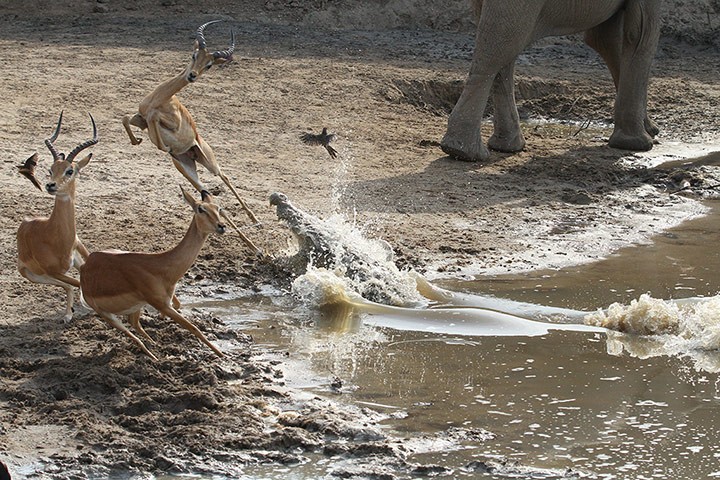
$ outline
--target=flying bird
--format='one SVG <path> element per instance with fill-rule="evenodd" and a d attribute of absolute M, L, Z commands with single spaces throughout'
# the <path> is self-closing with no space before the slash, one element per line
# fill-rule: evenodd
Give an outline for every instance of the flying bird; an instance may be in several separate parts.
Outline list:
<path fill-rule="evenodd" d="M 42 188 L 36 178 L 34 173 L 37 165 L 37 159 L 38 155 L 36 152 L 23 163 L 24 164 L 18 166 L 19 173 L 29 179 L 38 189 L 42 191 Z"/>
<path fill-rule="evenodd" d="M 300 138 L 303 143 L 310 145 L 320 145 L 324 147 L 328 152 L 332 158 L 336 158 L 338 154 L 334 148 L 330 146 L 330 142 L 334 140 L 336 134 L 328 133 L 327 128 L 323 127 L 321 134 L 304 133 L 300 135 Z"/>

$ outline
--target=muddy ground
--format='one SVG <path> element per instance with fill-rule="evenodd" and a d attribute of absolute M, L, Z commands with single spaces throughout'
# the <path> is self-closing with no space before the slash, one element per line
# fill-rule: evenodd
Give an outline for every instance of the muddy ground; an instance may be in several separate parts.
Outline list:
<path fill-rule="evenodd" d="M 205 33 L 212 48 L 226 48 L 231 27 L 237 36 L 235 61 L 226 68 L 214 69 L 179 93 L 223 167 L 264 225 L 245 231 L 269 256 L 261 262 L 232 233 L 211 237 L 178 288 L 179 296 L 212 296 L 218 292 L 259 292 L 263 285 L 288 285 L 277 259 L 287 255 L 289 231 L 277 222 L 267 199 L 274 190 L 286 193 L 298 205 L 320 216 L 341 212 L 394 247 L 399 264 L 433 277 L 551 268 L 599 258 L 628 243 L 647 241 L 654 233 L 704 211 L 697 198 L 715 195 L 716 175 L 711 167 L 663 171 L 648 168 L 651 160 L 606 147 L 613 102 L 612 80 L 597 56 L 572 37 L 540 41 L 518 59 L 518 94 L 528 147 L 516 155 L 494 153 L 488 163 L 463 163 L 447 158 L 438 147 L 448 114 L 461 89 L 472 51 L 472 34 L 464 3 L 441 9 L 429 1 L 405 16 L 402 9 L 413 2 L 369 2 L 366 8 L 345 9 L 352 1 L 206 1 L 200 12 L 185 0 L 104 2 L 5 2 L 0 9 L 0 47 L 4 53 L 0 111 L 2 170 L 0 283 L 0 459 L 9 463 L 17 478 L 101 478 L 125 472 L 148 474 L 203 472 L 237 476 L 246 466 L 261 463 L 295 464 L 313 453 L 356 458 L 359 468 L 336 470 L 337 476 L 385 478 L 448 473 L 407 461 L 401 440 L 378 428 L 379 416 L 333 403 L 332 399 L 297 400 L 285 387 L 278 365 L 261 359 L 262 351 L 247 334 L 230 330 L 222 321 L 196 309 L 182 311 L 228 354 L 221 360 L 170 321 L 148 312 L 142 321 L 157 343 L 151 347 L 161 360 L 153 362 L 80 305 L 71 324 L 63 324 L 61 289 L 28 283 L 16 271 L 15 233 L 23 217 L 49 214 L 53 198 L 34 189 L 14 168 L 36 150 L 40 153 L 40 182 L 51 160 L 42 140 L 50 135 L 61 110 L 66 114 L 58 146 L 65 152 L 90 135 L 89 111 L 96 117 L 101 139 L 78 184 L 77 219 L 79 234 L 89 249 L 165 250 L 181 239 L 191 215 L 178 190 L 184 182 L 167 157 L 148 142 L 132 147 L 120 123 L 159 82 L 180 73 L 190 58 L 194 28 L 207 20 L 224 19 Z M 673 160 L 678 152 L 708 153 L 719 141 L 720 95 L 716 5 L 712 3 L 673 2 L 689 15 L 677 14 L 667 22 L 651 80 L 649 112 L 662 129 L 655 152 Z M 337 134 L 338 159 L 299 142 L 298 134 L 327 126 Z M 204 171 L 200 175 L 240 225 L 249 225 L 224 184 Z M 382 13 L 377 29 L 371 28 L 379 7 Z"/>

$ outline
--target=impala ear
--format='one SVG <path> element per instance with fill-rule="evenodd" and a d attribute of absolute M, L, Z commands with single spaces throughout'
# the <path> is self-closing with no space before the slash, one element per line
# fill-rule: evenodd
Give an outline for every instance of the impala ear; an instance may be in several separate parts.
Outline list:
<path fill-rule="evenodd" d="M 89 154 L 79 161 L 76 165 L 76 170 L 79 171 L 85 167 L 89 162 L 91 159 L 93 154 L 89 152 Z"/>
<path fill-rule="evenodd" d="M 198 203 L 192 195 L 192 194 L 188 193 L 182 186 L 180 186 L 185 202 L 189 205 L 195 210 Z"/>

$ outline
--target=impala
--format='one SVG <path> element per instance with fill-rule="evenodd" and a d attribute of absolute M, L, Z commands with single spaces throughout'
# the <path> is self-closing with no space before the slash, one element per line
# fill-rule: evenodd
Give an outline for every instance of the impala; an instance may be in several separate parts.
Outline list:
<path fill-rule="evenodd" d="M 82 300 L 93 309 L 109 324 L 127 335 L 139 348 L 153 359 L 158 359 L 146 347 L 140 338 L 123 325 L 119 317 L 126 315 L 130 324 L 139 335 L 153 342 L 139 322 L 144 305 L 151 305 L 161 314 L 171 319 L 192 333 L 219 356 L 223 356 L 222 352 L 206 339 L 201 331 L 179 313 L 180 303 L 174 293 L 177 283 L 196 260 L 199 251 L 210 233 L 224 233 L 225 225 L 221 220 L 221 210 L 207 191 L 202 191 L 202 201 L 198 202 L 181 187 L 183 196 L 195 213 L 184 237 L 176 247 L 161 253 L 141 253 L 113 250 L 93 252 L 80 269 L 80 280 Z"/>
<path fill-rule="evenodd" d="M 176 167 L 200 193 L 205 189 L 199 180 L 196 163 L 200 163 L 213 174 L 220 177 L 234 195 L 253 223 L 258 224 L 257 218 L 237 192 L 219 166 L 212 149 L 198 133 L 195 122 L 186 107 L 179 101 L 176 94 L 187 85 L 196 81 L 200 76 L 214 65 L 220 65 L 231 62 L 235 44 L 234 32 L 231 36 L 231 45 L 227 50 L 210 52 L 207 48 L 204 31 L 207 26 L 221 20 L 216 20 L 202 25 L 197 29 L 192 60 L 182 73 L 162 83 L 151 93 L 144 98 L 139 107 L 139 112 L 133 116 L 127 115 L 123 118 L 123 125 L 133 145 L 141 144 L 141 139 L 136 138 L 130 126 L 134 126 L 147 131 L 151 142 L 159 149 L 170 154 Z M 261 251 L 243 234 L 238 230 L 244 242 L 258 253 Z"/>
<path fill-rule="evenodd" d="M 57 151 L 53 143 L 57 140 L 61 127 L 62 117 L 61 113 L 55 131 L 45 142 L 53 157 L 54 162 L 50 170 L 50 180 L 45 186 L 46 191 L 55 197 L 54 207 L 49 218 L 44 217 L 27 219 L 22 222 L 17 233 L 18 271 L 24 278 L 36 283 L 56 285 L 63 287 L 67 293 L 67 299 L 64 322 L 72 320 L 74 297 L 73 287 L 80 287 L 79 281 L 67 274 L 72 267 L 79 268 L 89 253 L 77 236 L 75 218 L 75 183 L 80 171 L 86 166 L 92 157 L 92 153 L 75 163 L 75 158 L 83 150 L 98 143 L 97 129 L 92 114 L 90 117 L 93 129 L 93 137 L 75 147 L 67 156 Z M 39 182 L 35 179 L 34 170 L 37 160 L 37 153 L 31 157 L 19 168 L 21 173 L 32 181 L 34 185 L 39 186 Z"/>

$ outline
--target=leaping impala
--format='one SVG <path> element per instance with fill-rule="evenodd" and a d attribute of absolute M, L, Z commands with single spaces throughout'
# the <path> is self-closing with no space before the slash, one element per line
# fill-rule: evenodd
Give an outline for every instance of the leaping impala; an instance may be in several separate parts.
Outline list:
<path fill-rule="evenodd" d="M 142 340 L 121 323 L 119 316 L 127 315 L 130 324 L 137 334 L 153 342 L 139 322 L 144 305 L 151 305 L 161 314 L 170 318 L 192 333 L 219 356 L 223 356 L 222 352 L 206 339 L 201 331 L 179 313 L 180 303 L 174 293 L 177 283 L 196 260 L 199 251 L 210 233 L 225 233 L 225 224 L 221 221 L 222 211 L 207 191 L 202 191 L 202 201 L 198 202 L 181 187 L 185 201 L 193 208 L 194 216 L 184 237 L 176 247 L 161 253 L 138 253 L 113 250 L 93 252 L 79 271 L 82 300 L 91 307 L 110 325 L 124 333 L 151 358 L 158 359 L 146 347 Z"/>
<path fill-rule="evenodd" d="M 130 125 L 147 131 L 150 139 L 157 148 L 170 154 L 176 167 L 200 193 L 205 189 L 199 180 L 196 163 L 200 163 L 213 174 L 220 177 L 234 195 L 253 223 L 258 224 L 257 218 L 237 192 L 221 169 L 211 148 L 199 134 L 194 121 L 188 110 L 179 100 L 175 94 L 187 85 L 196 81 L 200 76 L 214 65 L 221 65 L 231 61 L 235 45 L 234 33 L 231 33 L 231 44 L 227 50 L 210 52 L 207 48 L 204 31 L 207 26 L 221 20 L 204 23 L 197 29 L 192 60 L 182 73 L 162 83 L 151 93 L 144 98 L 139 107 L 139 113 L 132 116 L 126 115 L 123 119 L 123 125 L 133 145 L 139 144 L 142 140 L 135 137 Z M 251 249 L 261 252 L 243 233 L 237 230 L 243 240 Z"/>
<path fill-rule="evenodd" d="M 62 116 L 61 112 L 54 134 L 45 142 L 53 157 L 54 162 L 50 170 L 50 180 L 45 186 L 46 191 L 55 197 L 54 207 L 49 218 L 38 217 L 24 220 L 19 227 L 17 234 L 18 268 L 20 274 L 28 280 L 38 283 L 62 286 L 67 291 L 67 299 L 64 322 L 72 320 L 74 297 L 73 287 L 80 287 L 79 281 L 67 274 L 72 267 L 79 268 L 87 257 L 89 253 L 77 236 L 75 218 L 75 184 L 79 173 L 90 161 L 92 152 L 76 163 L 75 158 L 83 150 L 98 143 L 97 129 L 92 114 L 90 117 L 93 129 L 93 137 L 75 147 L 67 156 L 57 151 L 53 143 L 57 140 L 61 128 Z M 21 173 L 31 180 L 38 187 L 40 183 L 35 179 L 34 172 L 37 156 L 36 152 L 20 169 Z"/>

